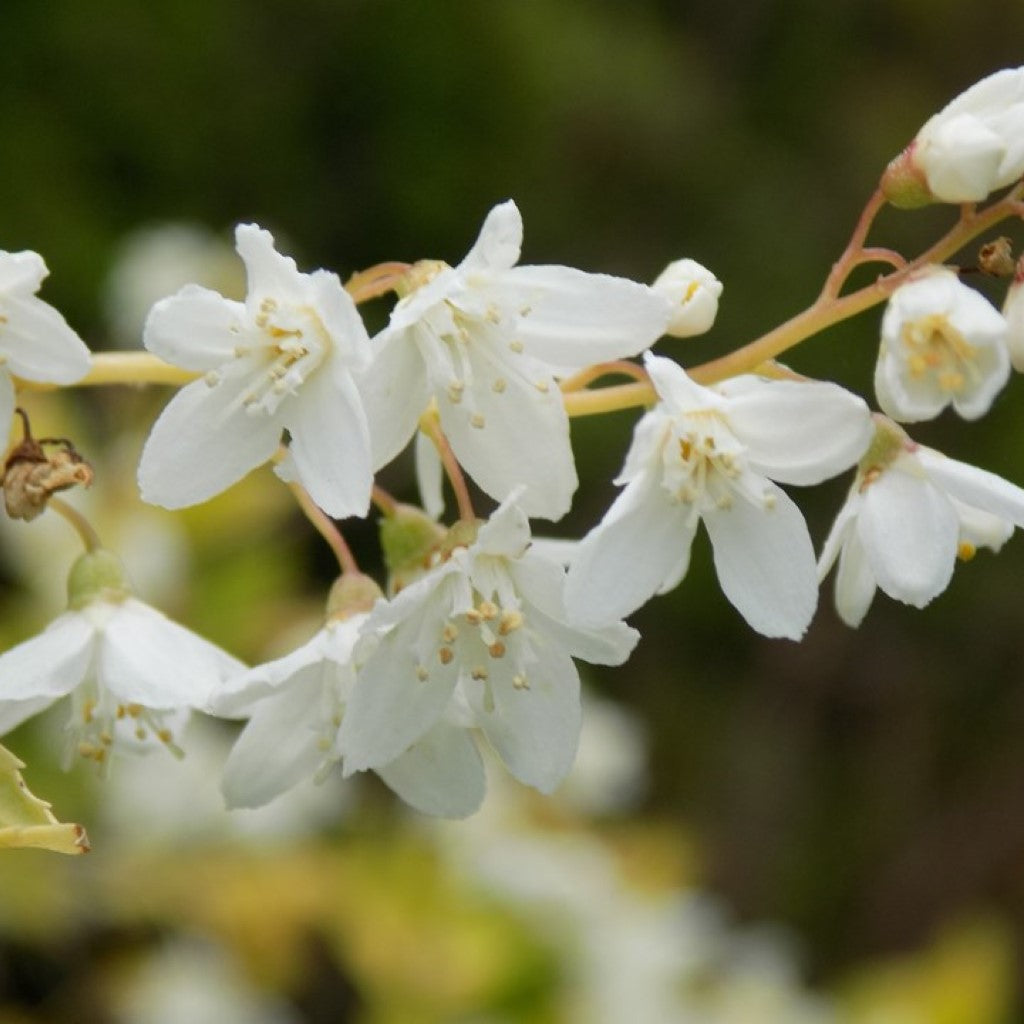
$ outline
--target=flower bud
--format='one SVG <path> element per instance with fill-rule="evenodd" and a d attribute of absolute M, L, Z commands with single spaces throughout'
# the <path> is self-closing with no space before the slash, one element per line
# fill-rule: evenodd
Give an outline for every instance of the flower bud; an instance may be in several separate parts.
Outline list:
<path fill-rule="evenodd" d="M 910 146 L 888 166 L 880 186 L 892 205 L 906 208 L 923 205 L 930 201 L 961 203 L 982 201 L 993 191 L 1006 187 L 1024 175 L 1024 72 L 1023 68 L 1002 70 L 980 81 L 956 98 L 923 126 Z"/>
<path fill-rule="evenodd" d="M 722 283 L 708 270 L 692 259 L 681 259 L 669 264 L 652 285 L 653 290 L 667 298 L 672 303 L 673 314 L 664 333 L 674 337 L 689 337 L 704 333 L 710 329 L 717 315 L 719 297 L 723 289 Z"/>
<path fill-rule="evenodd" d="M 112 552 L 102 548 L 82 554 L 73 565 L 70 571 L 67 584 L 69 608 L 77 611 L 97 600 L 119 603 L 132 595 L 121 560 Z"/>

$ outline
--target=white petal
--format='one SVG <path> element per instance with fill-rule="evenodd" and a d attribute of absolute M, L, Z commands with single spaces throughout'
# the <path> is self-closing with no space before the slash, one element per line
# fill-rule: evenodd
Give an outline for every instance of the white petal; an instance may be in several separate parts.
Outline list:
<path fill-rule="evenodd" d="M 303 306 L 309 299 L 309 285 L 308 276 L 300 274 L 293 258 L 277 253 L 271 233 L 253 224 L 241 224 L 236 227 L 236 249 L 245 263 L 248 283 L 246 307 L 251 317 L 258 316 L 260 303 L 267 298 Z"/>
<path fill-rule="evenodd" d="M 704 521 L 713 545 L 715 566 L 720 584 L 726 596 L 754 629 L 766 636 L 800 639 L 809 624 L 817 604 L 817 577 L 813 549 L 804 519 L 798 508 L 781 489 L 768 484 L 765 491 L 775 499 L 771 508 L 763 507 L 738 499 L 728 509 L 716 509 L 705 512 Z"/>
<path fill-rule="evenodd" d="M 292 678 L 310 666 L 318 664 L 325 659 L 325 632 L 322 628 L 308 641 L 295 650 L 280 658 L 228 676 L 212 695 L 208 704 L 202 709 L 220 717 L 246 717 L 252 712 L 253 706 L 271 695 L 279 688 L 291 682 Z"/>
<path fill-rule="evenodd" d="M 876 581 L 867 554 L 864 550 L 857 530 L 851 530 L 841 551 L 835 586 L 835 600 L 837 611 L 844 622 L 854 628 L 861 624 L 873 600 L 876 589 Z"/>
<path fill-rule="evenodd" d="M 303 383 L 301 393 L 290 401 L 282 417 L 291 434 L 290 454 L 299 479 L 314 501 L 331 517 L 365 516 L 368 510 L 373 479 L 369 432 L 361 399 L 351 376 L 334 353 Z"/>
<path fill-rule="evenodd" d="M 80 684 L 90 666 L 91 652 L 95 631 L 84 616 L 76 612 L 66 612 L 53 621 L 44 631 L 0 655 L 0 702 L 45 699 L 50 702 L 70 692 Z"/>
<path fill-rule="evenodd" d="M 879 407 L 892 419 L 905 423 L 918 422 L 935 418 L 945 407 L 950 397 L 938 386 L 934 375 L 926 374 L 919 377 L 912 377 L 897 359 L 891 355 L 885 341 L 881 346 L 874 377 L 874 385 Z"/>
<path fill-rule="evenodd" d="M 818 560 L 818 577 L 820 582 L 825 578 L 835 562 L 850 531 L 854 529 L 854 521 L 860 507 L 860 501 L 858 494 L 859 480 L 854 483 L 854 488 L 841 508 L 831 528 Z"/>
<path fill-rule="evenodd" d="M 946 588 L 953 572 L 958 540 L 958 524 L 955 511 L 949 499 L 922 475 L 913 475 L 898 468 L 890 468 L 882 473 L 863 493 L 863 505 L 857 520 L 857 531 L 879 587 L 892 598 L 922 608 Z"/>
<path fill-rule="evenodd" d="M 0 305 L 7 321 L 0 323 L 0 351 L 5 356 L 8 370 L 17 376 L 32 380 L 67 384 L 74 383 L 88 372 L 90 364 L 89 350 L 57 310 L 33 296 L 20 297 L 4 296 Z"/>
<path fill-rule="evenodd" d="M 720 410 L 724 411 L 728 408 L 726 399 L 713 390 L 702 386 L 691 380 L 680 365 L 669 359 L 647 352 L 644 356 L 644 365 L 659 396 L 672 413 L 680 412 L 689 413 L 697 409 Z"/>
<path fill-rule="evenodd" d="M 478 810 L 485 794 L 486 780 L 482 762 L 475 743 L 466 729 L 440 721 L 414 744 L 407 752 L 388 764 L 376 769 L 378 776 L 407 803 L 423 813 L 448 818 L 463 818 Z"/>
<path fill-rule="evenodd" d="M 174 295 L 158 301 L 149 312 L 143 331 L 143 344 L 148 350 L 175 365 L 199 372 L 213 369 L 233 360 L 237 347 L 253 344 L 253 339 L 244 330 L 245 307 L 241 303 L 229 300 L 208 289 L 190 283 Z"/>
<path fill-rule="evenodd" d="M 1019 527 L 1024 527 L 1024 490 L 1012 484 L 996 474 L 944 456 L 940 453 L 926 448 L 918 448 L 916 455 L 931 479 L 952 495 L 965 503 L 1009 520 Z"/>
<path fill-rule="evenodd" d="M 825 382 L 769 381 L 747 375 L 723 383 L 716 389 L 729 397 L 728 417 L 730 427 L 747 448 L 748 463 L 755 471 L 782 483 L 805 485 L 818 483 L 848 469 L 866 450 L 873 433 L 869 410 L 863 400 L 835 384 Z"/>
<path fill-rule="evenodd" d="M 566 576 L 562 567 L 536 554 L 536 545 L 521 560 L 510 566 L 510 572 L 523 599 L 529 624 L 561 647 L 570 655 L 595 664 L 618 665 L 626 661 L 639 640 L 639 632 L 620 622 L 598 627 L 588 627 L 570 624 L 563 598 Z"/>
<path fill-rule="evenodd" d="M 589 273 L 562 266 L 524 266 L 494 275 L 484 292 L 499 310 L 510 308 L 517 313 L 516 338 L 522 342 L 526 353 L 545 364 L 557 376 L 565 376 L 591 364 L 633 356 L 645 350 L 664 334 L 672 311 L 669 301 L 645 285 L 619 277 Z"/>
<path fill-rule="evenodd" d="M 221 492 L 271 456 L 280 442 L 281 426 L 277 420 L 260 414 L 248 415 L 241 401 L 251 382 L 246 378 L 225 377 L 211 388 L 203 378 L 181 388 L 158 418 L 146 442 L 139 465 L 138 480 L 143 500 L 169 508 L 179 508 L 201 502 Z"/>
<path fill-rule="evenodd" d="M 445 507 L 443 489 L 443 468 L 436 446 L 431 439 L 421 432 L 417 432 L 414 446 L 416 479 L 422 505 L 426 514 L 437 521 L 444 512 Z"/>
<path fill-rule="evenodd" d="M 0 700 L 0 737 L 16 728 L 30 718 L 49 707 L 56 698 L 50 697 L 13 701 Z"/>
<path fill-rule="evenodd" d="M 293 678 L 288 688 L 260 702 L 250 720 L 239 735 L 226 762 L 221 787 L 229 808 L 249 808 L 261 806 L 313 775 L 325 758 L 318 746 L 317 715 L 320 709 L 321 666 L 308 667 Z"/>
<path fill-rule="evenodd" d="M 101 682 L 125 703 L 136 703 L 155 709 L 208 706 L 212 696 L 226 679 L 245 669 L 242 664 L 219 648 L 172 621 L 141 601 L 130 598 L 119 605 L 102 631 L 98 653 L 98 672 Z"/>
<path fill-rule="evenodd" d="M 680 562 L 688 554 L 696 529 L 697 519 L 689 514 L 688 506 L 671 503 L 657 476 L 650 472 L 628 484 L 609 509 L 601 523 L 582 540 L 567 577 L 565 603 L 571 620 L 596 627 L 613 622 L 635 611 L 661 588 L 668 568 L 677 576 Z"/>
<path fill-rule="evenodd" d="M 417 653 L 421 635 L 431 635 L 439 640 L 444 613 L 431 609 L 427 620 L 411 616 L 384 637 L 360 672 L 345 714 L 339 737 L 346 775 L 367 768 L 377 769 L 401 755 L 438 721 L 450 699 L 457 678 L 458 664 L 454 660 L 447 666 L 441 662 L 435 649 L 428 663 L 423 663 Z M 419 666 L 430 674 L 422 681 L 416 673 Z"/>
<path fill-rule="evenodd" d="M 522 494 L 522 490 L 517 490 L 493 512 L 487 522 L 480 527 L 473 549 L 474 554 L 480 553 L 510 559 L 518 559 L 529 546 L 531 537 L 528 519 L 519 504 Z"/>
<path fill-rule="evenodd" d="M 0 366 L 0 428 L 3 432 L 3 442 L 6 449 L 11 421 L 14 414 L 15 402 L 16 402 L 14 385 L 9 373 L 5 367 Z"/>
<path fill-rule="evenodd" d="M 522 217 L 514 201 L 507 200 L 493 208 L 487 215 L 477 240 L 456 270 L 461 274 L 473 274 L 483 271 L 499 271 L 512 267 L 519 259 L 523 233 Z"/>
<path fill-rule="evenodd" d="M 0 251 L 0 293 L 24 295 L 31 295 L 38 291 L 44 279 L 48 276 L 49 272 L 42 257 L 33 251 L 23 251 L 15 253 Z"/>
<path fill-rule="evenodd" d="M 316 312 L 331 341 L 331 349 L 349 371 L 353 372 L 365 369 L 371 361 L 372 353 L 369 337 L 354 301 L 333 272 L 318 270 L 307 277 Z"/>
<path fill-rule="evenodd" d="M 553 380 L 528 381 L 496 358 L 489 345 L 474 340 L 465 350 L 473 375 L 472 392 L 469 388 L 457 404 L 443 391 L 438 398 L 442 426 L 461 465 L 484 491 L 501 502 L 519 486 L 526 488 L 518 502 L 527 516 L 558 520 L 568 511 L 578 481 L 570 442 L 569 423 L 560 392 Z M 494 389 L 498 381 L 503 382 L 500 391 Z"/>
<path fill-rule="evenodd" d="M 538 659 L 530 665 L 527 674 L 529 688 L 516 688 L 512 683 L 510 671 L 504 676 L 493 662 L 489 690 L 493 697 L 493 708 L 487 705 L 484 691 L 475 685 L 470 685 L 468 695 L 476 720 L 512 775 L 524 783 L 546 793 L 551 793 L 565 777 L 572 765 L 578 744 L 581 719 L 581 710 L 578 675 L 572 660 L 554 644 L 537 650 Z"/>
<path fill-rule="evenodd" d="M 392 332 L 386 330 L 372 341 L 372 361 L 368 369 L 356 376 L 357 385 L 361 393 L 369 425 L 374 467 L 378 469 L 388 463 L 404 448 L 415 431 L 418 420 L 427 407 L 430 397 L 430 388 L 423 359 L 410 330 Z"/>

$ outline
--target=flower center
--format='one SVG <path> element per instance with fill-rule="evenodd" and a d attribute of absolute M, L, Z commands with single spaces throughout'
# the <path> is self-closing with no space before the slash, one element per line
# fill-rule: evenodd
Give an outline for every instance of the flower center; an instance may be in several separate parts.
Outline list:
<path fill-rule="evenodd" d="M 297 393 L 302 384 L 321 363 L 331 347 L 330 336 L 314 309 L 303 306 L 280 305 L 274 298 L 263 298 L 254 322 L 256 337 L 255 344 L 238 346 L 234 357 L 244 362 L 247 373 L 255 378 L 242 397 L 242 403 L 250 415 L 274 415 L 284 398 Z M 219 374 L 215 373 L 207 378 L 211 385 L 219 382 Z"/>
<path fill-rule="evenodd" d="M 914 379 L 930 376 L 944 393 L 958 393 L 978 378 L 977 350 L 963 335 L 952 326 L 944 314 L 930 314 L 904 324 L 901 333 L 901 339 L 906 349 L 907 366 Z"/>
<path fill-rule="evenodd" d="M 105 771 L 114 746 L 149 746 L 154 740 L 164 746 L 176 757 L 183 757 L 183 752 L 174 741 L 173 731 L 168 721 L 175 713 L 165 710 L 154 710 L 138 704 L 122 702 L 101 685 L 92 669 L 85 681 L 71 694 L 72 712 L 66 728 L 69 738 L 64 760 L 68 766 L 75 755 L 93 761 Z"/>
<path fill-rule="evenodd" d="M 712 409 L 692 412 L 676 419 L 662 454 L 663 475 L 662 482 L 674 502 L 689 505 L 694 516 L 710 508 L 727 509 L 732 506 L 737 495 L 750 502 L 770 507 L 773 501 L 760 479 L 746 471 L 743 446 L 737 441 L 721 412 Z"/>

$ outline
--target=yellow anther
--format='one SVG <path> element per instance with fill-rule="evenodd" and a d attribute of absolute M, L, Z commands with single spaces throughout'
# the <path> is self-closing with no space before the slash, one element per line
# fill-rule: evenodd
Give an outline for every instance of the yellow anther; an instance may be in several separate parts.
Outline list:
<path fill-rule="evenodd" d="M 161 728 L 156 732 L 156 736 L 163 744 L 170 744 L 173 738 L 171 731 L 165 728 Z"/>
<path fill-rule="evenodd" d="M 474 413 L 470 418 L 470 425 L 477 429 L 482 429 L 485 425 L 485 417 L 479 413 Z"/>
<path fill-rule="evenodd" d="M 113 737 L 107 729 L 100 732 L 99 737 L 100 742 L 106 746 L 110 746 L 113 742 Z"/>
<path fill-rule="evenodd" d="M 478 610 L 483 620 L 490 621 L 496 618 L 499 614 L 500 609 L 493 602 L 485 600 L 478 605 Z"/>
<path fill-rule="evenodd" d="M 136 739 L 140 741 L 144 740 L 147 734 L 145 728 L 140 725 L 135 729 L 134 734 Z"/>
<path fill-rule="evenodd" d="M 974 558 L 977 552 L 976 546 L 969 541 L 963 540 L 959 543 L 957 554 L 959 559 L 966 562 Z"/>
<path fill-rule="evenodd" d="M 482 620 L 483 622 L 483 617 L 480 611 L 475 608 L 470 608 L 465 614 L 467 621 L 473 625 L 479 625 Z"/>
<path fill-rule="evenodd" d="M 443 665 L 447 665 L 451 663 L 454 657 L 454 654 L 451 648 L 442 646 L 438 651 L 438 656 L 440 661 Z"/>
<path fill-rule="evenodd" d="M 515 339 L 509 342 L 508 346 L 511 351 L 518 354 L 523 352 L 524 348 L 522 341 Z"/>
<path fill-rule="evenodd" d="M 506 381 L 502 378 L 496 378 L 492 383 L 491 387 L 494 392 L 500 394 L 505 392 L 507 385 Z"/>
<path fill-rule="evenodd" d="M 499 635 L 506 636 L 523 625 L 524 619 L 522 613 L 515 609 L 510 609 L 502 612 L 498 629 Z"/>
<path fill-rule="evenodd" d="M 530 689 L 528 680 L 525 674 L 518 674 L 514 675 L 512 680 L 514 688 L 518 690 L 526 690 Z"/>
<path fill-rule="evenodd" d="M 448 622 L 442 630 L 442 638 L 446 644 L 452 644 L 456 639 L 458 634 L 456 626 L 452 623 Z"/>
<path fill-rule="evenodd" d="M 535 387 L 540 393 L 545 394 L 549 391 L 549 382 L 545 380 L 535 382 Z"/>
<path fill-rule="evenodd" d="M 503 657 L 506 652 L 506 645 L 498 640 L 488 646 L 488 654 L 493 658 L 498 658 Z"/>
<path fill-rule="evenodd" d="M 429 677 L 429 673 L 425 666 L 421 665 L 417 665 L 415 672 L 417 680 L 421 682 L 426 682 Z"/>
<path fill-rule="evenodd" d="M 471 676 L 474 680 L 481 681 L 486 681 L 488 678 L 488 673 L 486 668 L 482 666 L 475 666 L 471 671 Z"/>

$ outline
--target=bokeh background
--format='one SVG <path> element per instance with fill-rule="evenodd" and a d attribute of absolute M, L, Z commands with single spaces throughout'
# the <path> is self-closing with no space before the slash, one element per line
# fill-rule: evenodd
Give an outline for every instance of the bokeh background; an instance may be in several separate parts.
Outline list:
<path fill-rule="evenodd" d="M 1024 881 L 1024 541 L 960 567 L 950 590 L 922 613 L 879 599 L 860 631 L 841 626 L 827 598 L 802 645 L 755 637 L 717 591 L 704 542 L 683 586 L 634 617 L 645 638 L 625 671 L 587 675 L 608 721 L 574 790 L 545 802 L 495 782 L 494 807 L 472 823 L 438 828 L 406 813 L 373 783 L 332 784 L 256 816 L 224 816 L 216 805 L 217 764 L 230 731 L 206 722 L 184 764 L 122 764 L 102 786 L 84 770 L 58 771 L 59 721 L 32 723 L 5 741 L 29 764 L 29 785 L 90 829 L 96 850 L 71 864 L 42 853 L 6 853 L 0 860 L 0 1021 L 595 1021 L 683 1021 L 826 1021 L 995 1024 L 1023 1019 Z M 0 88 L 0 248 L 42 252 L 53 274 L 42 292 L 96 349 L 134 346 L 147 304 L 188 278 L 239 290 L 229 231 L 240 220 L 268 226 L 302 266 L 349 273 L 385 259 L 461 258 L 491 205 L 513 196 L 527 225 L 524 258 L 652 279 L 669 260 L 690 255 L 726 283 L 719 320 L 708 338 L 663 345 L 685 365 L 751 339 L 811 301 L 884 167 L 929 115 L 977 78 L 1023 59 L 1024 5 L 946 0 L 693 0 L 462 0 L 300 0 L 46 3 L 4 0 Z M 101 470 L 92 493 L 77 498 L 125 557 L 143 595 L 247 660 L 263 660 L 309 635 L 331 575 L 330 559 L 264 471 L 209 505 L 173 517 L 139 505 L 132 477 L 139 446 L 166 393 L 111 390 L 29 400 L 39 433 L 70 433 Z M 9 646 L 40 628 L 56 610 L 74 540 L 44 521 L 3 526 L 0 638 Z M 1024 483 L 1024 405 L 1015 382 L 979 425 L 944 418 L 914 436 Z M 583 486 L 561 535 L 577 535 L 601 516 L 635 416 L 573 425 Z M 790 364 L 868 393 L 879 322 L 877 310 L 804 346 Z M 950 209 L 881 216 L 878 239 L 912 254 L 951 221 Z M 819 543 L 847 483 L 797 495 Z M 351 539 L 368 567 L 378 558 L 373 526 L 354 525 Z M 395 466 L 386 482 L 403 497 L 416 499 L 408 466 Z"/>

